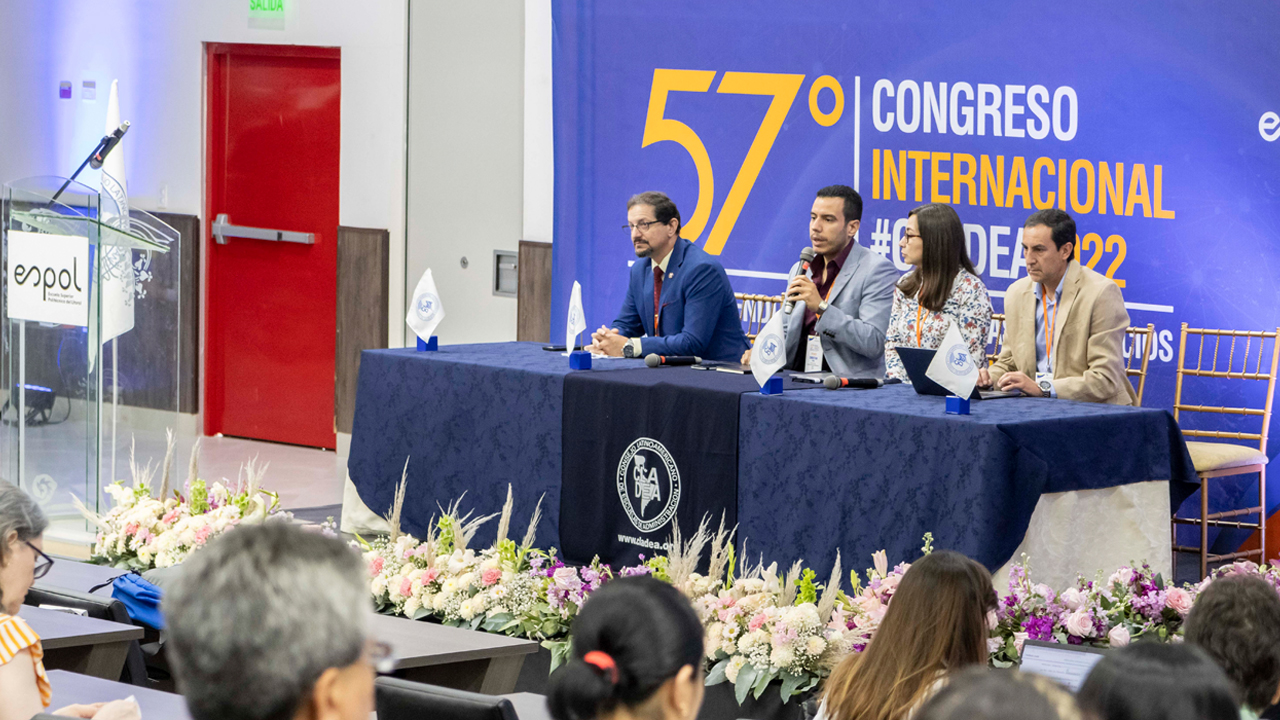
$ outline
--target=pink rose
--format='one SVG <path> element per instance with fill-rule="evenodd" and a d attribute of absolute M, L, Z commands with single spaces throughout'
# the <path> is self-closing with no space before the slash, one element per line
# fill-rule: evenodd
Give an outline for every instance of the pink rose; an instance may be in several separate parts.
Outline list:
<path fill-rule="evenodd" d="M 993 609 L 987 612 L 987 625 L 989 630 L 995 630 L 998 626 L 999 622 L 997 614 Z"/>
<path fill-rule="evenodd" d="M 1062 592 L 1058 599 L 1060 603 L 1068 609 L 1073 611 L 1079 609 L 1085 604 L 1086 600 L 1085 595 L 1077 588 L 1069 588 Z"/>
<path fill-rule="evenodd" d="M 1166 605 L 1181 615 L 1187 615 L 1193 604 L 1193 598 L 1187 590 L 1180 588 L 1172 588 L 1167 591 L 1166 598 Z"/>
<path fill-rule="evenodd" d="M 439 576 L 440 572 L 437 568 L 431 567 L 425 571 L 422 577 L 424 584 L 434 581 Z"/>
<path fill-rule="evenodd" d="M 403 597 L 410 597 L 412 594 L 412 581 L 407 576 L 402 579 L 399 588 L 399 594 Z"/>
<path fill-rule="evenodd" d="M 138 531 L 139 527 L 139 523 L 128 523 L 125 528 L 125 534 L 129 535 L 133 535 Z"/>
<path fill-rule="evenodd" d="M 167 513 L 163 516 L 162 521 L 165 524 L 171 524 L 177 519 L 179 512 L 177 508 L 174 508 Z"/>
<path fill-rule="evenodd" d="M 893 593 L 900 582 L 902 576 L 895 573 L 889 575 L 882 580 L 879 590 L 885 594 L 889 594 Z"/>
<path fill-rule="evenodd" d="M 576 569 L 567 566 L 558 568 L 554 571 L 552 579 L 557 588 L 563 591 L 573 591 L 581 588 L 581 581 L 577 573 Z"/>
<path fill-rule="evenodd" d="M 1090 614 L 1085 609 L 1078 609 L 1067 616 L 1064 623 L 1066 629 L 1068 634 L 1083 638 L 1092 637 L 1094 633 L 1093 620 Z"/>
<path fill-rule="evenodd" d="M 384 564 L 384 559 L 381 557 L 375 557 L 369 564 L 369 576 L 374 577 L 382 572 Z"/>
<path fill-rule="evenodd" d="M 993 654 L 999 651 L 1003 646 L 1003 641 L 999 638 L 988 638 L 987 643 L 988 655 Z"/>
<path fill-rule="evenodd" d="M 1118 625 L 1112 628 L 1108 634 L 1108 639 L 1111 647 L 1123 647 L 1128 645 L 1130 641 L 1130 632 L 1122 625 Z"/>
<path fill-rule="evenodd" d="M 212 526 L 207 525 L 200 528 L 196 533 L 196 543 L 199 545 L 203 545 L 211 534 L 212 534 L 213 530 Z"/>
<path fill-rule="evenodd" d="M 1013 637 L 1016 651 L 1019 657 L 1021 657 L 1025 641 L 1029 638 L 1029 633 L 1020 631 L 1013 633 Z"/>
<path fill-rule="evenodd" d="M 767 618 L 764 613 L 758 613 L 749 621 L 749 630 L 754 631 L 758 629 L 766 622 Z"/>
<path fill-rule="evenodd" d="M 485 586 L 490 586 L 495 584 L 501 579 L 502 571 L 497 568 L 490 568 L 482 572 L 482 581 Z"/>

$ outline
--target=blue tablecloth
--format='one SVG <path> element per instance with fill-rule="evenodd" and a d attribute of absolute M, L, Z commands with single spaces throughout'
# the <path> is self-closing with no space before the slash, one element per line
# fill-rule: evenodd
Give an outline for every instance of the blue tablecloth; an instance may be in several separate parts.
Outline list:
<path fill-rule="evenodd" d="M 792 390 L 775 397 L 744 391 L 740 400 L 737 502 L 740 540 L 747 540 L 747 552 L 786 564 L 799 557 L 815 567 L 829 566 L 837 547 L 848 564 L 865 561 L 871 551 L 886 548 L 891 558 L 914 558 L 925 530 L 933 532 L 936 546 L 960 550 L 994 569 L 1007 561 L 1022 538 L 1040 493 L 1105 487 L 1148 480 L 1171 480 L 1171 500 L 1178 504 L 1196 486 L 1191 464 L 1172 416 L 1167 411 L 1029 399 L 975 402 L 970 417 L 943 415 L 943 398 L 918 396 L 906 385 L 867 391 Z M 349 470 L 361 498 L 373 511 L 386 512 L 408 455 L 409 486 L 402 524 L 405 531 L 421 535 L 440 506 L 468 492 L 462 507 L 496 513 L 504 501 L 508 482 L 514 487 L 517 514 L 512 533 L 519 534 L 538 497 L 545 494 L 539 546 L 559 545 L 563 388 L 568 359 L 529 342 L 445 347 L 434 353 L 399 350 L 366 351 L 362 356 Z M 598 361 L 593 372 L 639 368 L 641 360 Z M 492 522 L 477 536 L 480 543 L 493 536 Z"/>
<path fill-rule="evenodd" d="M 441 507 L 467 493 L 461 507 L 488 513 L 500 511 L 511 483 L 515 505 L 511 535 L 520 536 L 540 496 L 544 496 L 537 544 L 542 547 L 559 546 L 558 525 L 560 501 L 563 378 L 569 373 L 568 358 L 560 353 L 543 351 L 536 342 L 442 346 L 437 352 L 419 352 L 413 349 L 369 350 L 362 352 L 348 470 L 363 502 L 380 515 L 389 509 L 407 457 L 409 461 L 408 488 L 402 519 L 403 530 L 421 537 Z M 596 360 L 592 372 L 644 367 L 641 360 Z M 476 542 L 491 540 L 496 530 L 496 520 L 481 528 Z"/>
<path fill-rule="evenodd" d="M 889 558 L 908 559 L 918 556 L 924 532 L 933 532 L 936 547 L 960 550 L 994 570 L 1007 562 L 1022 539 L 1041 493 L 1102 488 L 1149 480 L 1171 480 L 1171 502 L 1178 504 L 1197 487 L 1189 457 L 1172 416 L 1163 410 L 1020 398 L 973 402 L 971 416 L 944 415 L 942 397 L 918 396 L 908 384 L 867 391 L 804 391 L 776 396 L 742 395 L 739 425 L 739 532 L 751 554 L 786 562 L 799 557 L 816 567 L 829 567 L 838 547 L 846 564 L 864 562 L 874 550 L 887 549 Z"/>

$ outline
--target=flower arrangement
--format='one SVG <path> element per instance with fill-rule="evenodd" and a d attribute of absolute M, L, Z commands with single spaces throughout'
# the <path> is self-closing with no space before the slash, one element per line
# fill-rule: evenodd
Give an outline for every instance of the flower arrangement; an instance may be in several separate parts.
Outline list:
<path fill-rule="evenodd" d="M 231 486 L 219 481 L 211 483 L 198 477 L 199 441 L 192 449 L 189 476 L 181 492 L 169 490 L 175 439 L 169 431 L 166 457 L 159 469 L 149 462 L 144 466 L 138 464 L 131 448 L 130 459 L 131 485 L 127 487 L 119 480 L 104 489 L 112 497 L 112 507 L 104 516 L 94 513 L 77 501 L 80 512 L 97 527 L 90 562 L 138 571 L 179 564 L 214 537 L 239 524 L 253 524 L 272 518 L 291 517 L 279 510 L 278 496 L 259 487 L 267 467 L 252 460 L 244 467 L 244 479 Z M 152 482 L 158 469 L 163 471 L 158 493 L 152 494 Z"/>

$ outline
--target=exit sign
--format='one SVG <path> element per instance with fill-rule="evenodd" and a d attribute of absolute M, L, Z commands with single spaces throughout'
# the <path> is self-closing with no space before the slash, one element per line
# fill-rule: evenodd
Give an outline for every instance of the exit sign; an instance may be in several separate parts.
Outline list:
<path fill-rule="evenodd" d="M 248 0 L 249 10 L 248 27 L 252 29 L 275 30 L 285 30 L 285 0 Z"/>

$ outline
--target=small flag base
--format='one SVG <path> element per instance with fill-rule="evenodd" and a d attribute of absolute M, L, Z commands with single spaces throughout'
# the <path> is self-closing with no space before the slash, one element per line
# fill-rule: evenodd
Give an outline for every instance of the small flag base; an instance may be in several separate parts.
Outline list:
<path fill-rule="evenodd" d="M 945 414 L 964 415 L 970 415 L 970 400 L 953 395 L 946 396 Z"/>
<path fill-rule="evenodd" d="M 781 394 L 783 390 L 784 381 L 782 377 L 778 375 L 773 375 L 768 379 L 760 389 L 760 393 L 766 395 L 772 395 Z"/>
<path fill-rule="evenodd" d="M 417 350 L 421 352 L 428 351 L 438 351 L 438 340 L 437 336 L 432 335 L 429 341 L 425 341 L 418 337 L 417 340 Z"/>
<path fill-rule="evenodd" d="M 572 351 L 569 355 L 569 361 L 571 369 L 576 370 L 590 370 L 592 366 L 592 353 L 589 351 Z"/>

